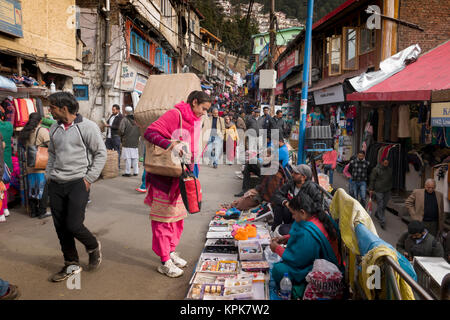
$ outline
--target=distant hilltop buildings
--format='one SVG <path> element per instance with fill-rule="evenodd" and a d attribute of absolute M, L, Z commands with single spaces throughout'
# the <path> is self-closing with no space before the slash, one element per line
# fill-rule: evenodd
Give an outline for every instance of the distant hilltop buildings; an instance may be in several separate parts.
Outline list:
<path fill-rule="evenodd" d="M 251 16 L 258 22 L 259 32 L 262 33 L 268 32 L 270 24 L 270 13 L 263 13 L 264 5 L 258 3 L 254 3 L 252 9 Z M 231 17 L 237 14 L 242 17 L 247 15 L 249 4 L 244 4 L 233 7 L 230 1 L 224 0 L 216 0 L 216 3 L 222 8 L 225 15 Z M 281 12 L 276 12 L 275 14 L 277 18 L 278 24 L 278 29 L 285 29 L 293 27 L 304 27 L 304 25 L 296 19 L 288 18 L 285 13 Z"/>

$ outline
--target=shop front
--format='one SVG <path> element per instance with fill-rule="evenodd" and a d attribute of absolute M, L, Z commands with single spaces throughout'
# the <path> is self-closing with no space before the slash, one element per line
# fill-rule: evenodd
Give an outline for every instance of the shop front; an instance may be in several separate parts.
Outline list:
<path fill-rule="evenodd" d="M 311 90 L 314 96 L 314 103 L 308 106 L 307 126 L 322 125 L 330 125 L 332 134 L 334 138 L 334 148 L 338 153 L 338 162 L 347 162 L 356 151 L 356 141 L 355 137 L 358 111 L 355 104 L 346 103 L 344 84 L 337 84 L 329 87 Z"/>
<path fill-rule="evenodd" d="M 437 183 L 437 190 L 448 196 L 448 164 L 450 160 L 450 122 L 449 118 L 450 98 L 448 91 L 450 81 L 448 59 L 450 52 L 450 42 L 448 42 L 419 57 L 417 61 L 406 66 L 403 70 L 363 92 L 357 92 L 347 95 L 347 99 L 351 101 L 358 101 L 361 106 L 363 126 L 362 138 L 360 142 L 362 149 L 366 150 L 367 156 L 372 168 L 384 157 L 390 158 L 394 171 L 394 188 L 398 190 L 411 191 L 417 188 L 423 188 L 426 178 L 434 178 Z M 448 200 L 446 196 L 445 212 L 450 212 Z"/>

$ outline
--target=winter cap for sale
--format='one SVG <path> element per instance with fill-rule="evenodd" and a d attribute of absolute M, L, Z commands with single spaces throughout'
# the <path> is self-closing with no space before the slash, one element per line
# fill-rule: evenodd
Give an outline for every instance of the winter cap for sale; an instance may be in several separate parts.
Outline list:
<path fill-rule="evenodd" d="M 127 106 L 125 109 L 125 111 L 129 113 L 133 112 L 133 108 L 131 106 Z"/>
<path fill-rule="evenodd" d="M 307 165 L 303 164 L 299 164 L 301 165 L 293 166 L 293 169 L 292 167 L 293 172 L 306 176 L 307 180 L 310 180 L 312 177 L 312 172 L 311 168 Z"/>
<path fill-rule="evenodd" d="M 421 233 L 425 230 L 425 226 L 424 226 L 423 222 L 414 220 L 415 221 L 411 221 L 408 226 L 408 233 L 411 234 Z"/>

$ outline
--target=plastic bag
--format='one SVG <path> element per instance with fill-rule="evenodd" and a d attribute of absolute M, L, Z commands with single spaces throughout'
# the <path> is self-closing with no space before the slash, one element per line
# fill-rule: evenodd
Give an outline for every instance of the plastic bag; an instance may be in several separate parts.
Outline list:
<path fill-rule="evenodd" d="M 264 251 L 264 255 L 267 262 L 268 262 L 270 269 L 272 269 L 273 265 L 274 264 L 280 261 L 281 261 L 281 257 L 276 253 L 273 252 L 270 248 L 270 246 L 267 246 Z"/>
<path fill-rule="evenodd" d="M 308 283 L 303 298 L 305 300 L 327 300 L 342 299 L 343 293 L 343 284 L 342 282 L 343 276 L 336 265 L 324 259 L 315 259 L 312 271 L 306 276 L 306 280 Z"/>

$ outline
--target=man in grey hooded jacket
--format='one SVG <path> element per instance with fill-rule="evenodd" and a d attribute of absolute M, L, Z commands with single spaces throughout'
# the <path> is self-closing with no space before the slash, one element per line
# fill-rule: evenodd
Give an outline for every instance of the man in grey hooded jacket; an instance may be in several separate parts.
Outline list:
<path fill-rule="evenodd" d="M 101 248 L 100 243 L 84 225 L 85 211 L 88 200 L 90 187 L 99 177 L 105 164 L 107 156 L 105 144 L 101 135 L 99 127 L 93 122 L 82 117 L 78 112 L 78 102 L 72 94 L 65 92 L 59 92 L 49 96 L 51 114 L 58 122 L 52 125 L 50 129 L 50 142 L 48 150 L 49 157 L 46 172 L 46 179 L 49 183 L 48 189 L 53 220 L 65 261 L 65 267 L 51 278 L 55 282 L 63 281 L 73 274 L 81 273 L 82 269 L 79 263 L 79 259 L 75 244 L 75 239 L 79 240 L 86 248 L 89 255 L 89 270 L 95 270 L 101 262 Z"/>

